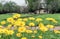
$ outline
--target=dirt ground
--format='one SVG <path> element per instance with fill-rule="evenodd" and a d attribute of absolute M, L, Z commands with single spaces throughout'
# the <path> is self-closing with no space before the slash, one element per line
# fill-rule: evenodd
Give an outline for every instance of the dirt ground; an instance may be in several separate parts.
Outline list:
<path fill-rule="evenodd" d="M 27 27 L 29 26 L 25 27 L 28 29 L 37 30 L 40 28 L 38 27 Z M 49 30 L 60 30 L 60 26 L 57 26 L 52 29 Z"/>

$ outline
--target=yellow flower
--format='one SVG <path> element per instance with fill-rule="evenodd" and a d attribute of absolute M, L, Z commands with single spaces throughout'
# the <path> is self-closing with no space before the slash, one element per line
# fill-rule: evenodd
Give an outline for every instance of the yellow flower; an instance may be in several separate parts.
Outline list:
<path fill-rule="evenodd" d="M 32 35 L 31 37 L 33 38 L 36 37 Z"/>
<path fill-rule="evenodd" d="M 60 31 L 58 30 L 54 30 L 54 33 L 59 34 L 60 34 Z"/>
<path fill-rule="evenodd" d="M 55 19 L 51 18 L 46 18 L 46 20 L 50 20 L 51 21 Z"/>
<path fill-rule="evenodd" d="M 2 25 L 6 24 L 6 21 L 2 21 L 1 23 Z"/>
<path fill-rule="evenodd" d="M 48 28 L 54 28 L 54 26 L 52 25 L 47 25 Z"/>
<path fill-rule="evenodd" d="M 36 21 L 38 22 L 43 20 L 41 18 L 37 18 Z"/>
<path fill-rule="evenodd" d="M 7 18 L 7 21 L 10 22 L 14 21 L 14 19 L 12 18 Z"/>
<path fill-rule="evenodd" d="M 35 18 L 33 17 L 29 17 L 29 20 L 35 20 Z"/>
<path fill-rule="evenodd" d="M 17 13 L 15 14 L 13 14 L 13 18 L 19 18 L 21 15 Z"/>
<path fill-rule="evenodd" d="M 4 29 L 4 33 L 7 35 L 13 35 L 15 33 L 13 32 L 15 31 L 11 30 Z"/>
<path fill-rule="evenodd" d="M 37 36 L 42 39 L 44 37 L 41 36 Z"/>
<path fill-rule="evenodd" d="M 34 33 L 37 33 L 37 30 L 34 30 Z"/>
<path fill-rule="evenodd" d="M 4 30 L 2 29 L 0 29 L 0 34 L 3 34 L 4 32 Z"/>
<path fill-rule="evenodd" d="M 36 25 L 32 22 L 28 24 L 30 25 L 28 26 L 34 26 Z"/>
<path fill-rule="evenodd" d="M 59 23 L 55 20 L 53 20 L 54 23 Z"/>
<path fill-rule="evenodd" d="M 21 22 L 20 25 L 21 26 L 25 26 L 25 22 Z"/>
<path fill-rule="evenodd" d="M 24 18 L 23 21 L 25 21 L 25 22 L 29 20 L 26 18 Z"/>
<path fill-rule="evenodd" d="M 18 18 L 17 21 L 22 21 L 22 18 Z"/>
<path fill-rule="evenodd" d="M 47 18 L 45 19 L 53 22 L 56 23 L 58 22 L 53 18 Z"/>
<path fill-rule="evenodd" d="M 26 37 L 22 37 L 21 39 L 28 39 Z"/>
<path fill-rule="evenodd" d="M 48 29 L 48 28 L 43 25 L 45 24 L 41 23 L 39 25 L 40 30 L 44 32 L 49 30 Z"/>
<path fill-rule="evenodd" d="M 26 30 L 26 28 L 24 27 L 19 27 L 18 30 L 18 32 L 25 32 Z"/>
<path fill-rule="evenodd" d="M 21 21 L 16 21 L 14 25 L 19 26 L 25 26 L 25 22 Z"/>
<path fill-rule="evenodd" d="M 26 30 L 26 33 L 32 33 L 32 30 Z"/>
<path fill-rule="evenodd" d="M 10 22 L 13 26 L 15 22 L 15 21 L 16 20 L 14 20 Z"/>
<path fill-rule="evenodd" d="M 6 36 L 8 32 L 8 29 L 4 28 L 3 31 L 3 32 Z"/>
<path fill-rule="evenodd" d="M 17 37 L 21 37 L 23 35 L 21 33 L 17 33 L 16 35 Z"/>

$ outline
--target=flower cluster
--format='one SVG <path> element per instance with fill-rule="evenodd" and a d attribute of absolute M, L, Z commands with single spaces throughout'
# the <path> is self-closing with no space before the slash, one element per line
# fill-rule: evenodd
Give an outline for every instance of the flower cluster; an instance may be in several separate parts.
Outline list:
<path fill-rule="evenodd" d="M 13 14 L 13 16 L 11 17 L 6 19 L 6 21 L 1 21 L 0 25 L 1 23 L 0 28 L 0 38 L 3 39 L 1 38 L 6 39 L 6 38 L 9 39 L 31 39 L 29 38 L 36 39 L 34 38 L 39 39 L 43 39 L 44 35 L 43 37 L 43 33 L 50 31 L 48 30 L 55 27 L 54 26 L 54 25 L 49 24 L 45 25 L 44 24 L 43 22 L 42 24 L 43 19 L 41 18 L 36 18 L 32 17 L 26 18 L 21 18 L 21 14 Z M 46 18 L 46 20 L 56 23 L 58 22 L 55 20 L 56 19 L 51 18 Z M 33 30 L 35 28 L 31 29 L 27 29 L 26 25 L 27 26 L 30 28 L 31 26 L 31 28 L 36 26 L 39 27 L 37 31 L 37 29 Z M 56 30 L 54 30 L 54 33 L 60 33 L 60 31 Z M 7 26 L 6 27 L 6 25 L 7 25 Z"/>

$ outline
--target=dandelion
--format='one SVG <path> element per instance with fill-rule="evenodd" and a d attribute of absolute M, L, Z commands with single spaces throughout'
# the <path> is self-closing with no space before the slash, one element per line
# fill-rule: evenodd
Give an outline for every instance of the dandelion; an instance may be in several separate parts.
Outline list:
<path fill-rule="evenodd" d="M 18 18 L 17 21 L 22 21 L 22 18 Z"/>
<path fill-rule="evenodd" d="M 34 26 L 36 25 L 32 22 L 28 24 L 30 25 L 28 26 Z"/>
<path fill-rule="evenodd" d="M 13 35 L 15 33 L 13 32 L 15 31 L 11 30 L 4 29 L 4 33 L 7 35 Z"/>
<path fill-rule="evenodd" d="M 26 18 L 24 18 L 23 21 L 25 21 L 25 22 L 29 20 Z"/>
<path fill-rule="evenodd" d="M 60 31 L 58 30 L 54 30 L 54 33 L 59 34 L 60 34 Z"/>
<path fill-rule="evenodd" d="M 47 18 L 45 19 L 53 22 L 56 23 L 58 22 L 53 18 Z"/>
<path fill-rule="evenodd" d="M 21 39 L 28 39 L 26 37 L 22 37 Z"/>
<path fill-rule="evenodd" d="M 31 30 L 26 30 L 26 33 L 33 33 L 33 31 Z"/>
<path fill-rule="evenodd" d="M 12 17 L 11 18 L 7 18 L 7 22 L 13 22 L 14 20 Z"/>
<path fill-rule="evenodd" d="M 21 37 L 23 35 L 21 33 L 17 33 L 16 35 L 17 37 Z"/>
<path fill-rule="evenodd" d="M 33 35 L 30 37 L 35 38 L 35 36 Z"/>
<path fill-rule="evenodd" d="M 52 25 L 47 25 L 48 28 L 54 28 L 54 26 Z"/>
<path fill-rule="evenodd" d="M 45 24 L 41 23 L 39 25 L 39 29 L 44 32 L 49 30 L 48 29 L 48 28 L 43 25 Z"/>
<path fill-rule="evenodd" d="M 26 30 L 26 28 L 24 27 L 19 27 L 18 30 L 18 32 L 25 32 Z"/>
<path fill-rule="evenodd" d="M 37 30 L 34 30 L 34 33 L 38 33 Z"/>
<path fill-rule="evenodd" d="M 35 18 L 33 17 L 29 17 L 29 20 L 35 20 Z"/>
<path fill-rule="evenodd" d="M 19 26 L 25 26 L 25 22 L 21 21 L 16 21 L 14 25 Z"/>
<path fill-rule="evenodd" d="M 36 21 L 38 22 L 43 20 L 41 18 L 37 18 Z"/>
<path fill-rule="evenodd" d="M 37 36 L 41 39 L 44 37 L 41 36 Z"/>
<path fill-rule="evenodd" d="M 1 23 L 2 25 L 6 24 L 6 21 L 2 21 Z"/>
<path fill-rule="evenodd" d="M 13 18 L 18 18 L 22 15 L 19 14 L 13 14 Z"/>

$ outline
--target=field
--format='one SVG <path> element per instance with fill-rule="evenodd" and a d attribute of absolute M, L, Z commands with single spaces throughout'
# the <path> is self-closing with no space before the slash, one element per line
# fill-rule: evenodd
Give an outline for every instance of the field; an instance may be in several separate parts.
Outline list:
<path fill-rule="evenodd" d="M 13 14 L 15 15 L 11 14 L 0 14 L 0 39 L 60 39 L 60 31 L 58 30 L 49 30 L 51 29 L 55 27 L 55 26 L 59 26 L 60 24 L 60 14 Z M 29 28 L 30 25 L 31 28 L 37 26 L 40 28 L 36 30 L 37 29 L 34 30 L 30 29 L 26 29 Z M 11 17 L 12 17 L 12 18 L 11 19 Z M 27 26 L 29 27 L 26 27 Z"/>
<path fill-rule="evenodd" d="M 22 15 L 21 18 L 26 18 L 30 17 L 39 18 L 46 19 L 44 18 L 53 18 L 57 20 L 59 22 L 55 25 L 58 26 L 60 25 L 60 14 L 20 14 Z M 11 17 L 13 15 L 11 14 L 0 14 L 0 22 L 6 19 L 7 18 Z M 49 22 L 48 23 L 45 19 L 44 21 L 44 24 L 50 23 Z"/>

